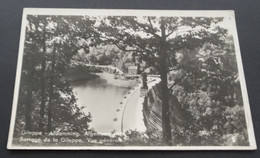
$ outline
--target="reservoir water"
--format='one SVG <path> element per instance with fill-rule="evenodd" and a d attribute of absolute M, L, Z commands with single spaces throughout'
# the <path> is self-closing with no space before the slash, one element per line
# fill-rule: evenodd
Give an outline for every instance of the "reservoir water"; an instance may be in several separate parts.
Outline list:
<path fill-rule="evenodd" d="M 99 133 L 108 134 L 119 127 L 115 127 L 115 121 L 120 118 L 116 118 L 116 114 L 117 112 L 118 106 L 122 100 L 129 90 L 130 89 L 119 87 L 118 87 L 108 84 L 105 79 L 99 78 L 95 78 L 97 79 L 93 79 L 79 83 L 75 83 L 72 85 L 73 87 L 74 92 L 77 98 L 78 98 L 77 103 L 80 107 L 84 105 L 84 111 L 86 114 L 90 112 L 92 116 L 92 120 L 90 124 L 90 128 L 92 128 Z"/>

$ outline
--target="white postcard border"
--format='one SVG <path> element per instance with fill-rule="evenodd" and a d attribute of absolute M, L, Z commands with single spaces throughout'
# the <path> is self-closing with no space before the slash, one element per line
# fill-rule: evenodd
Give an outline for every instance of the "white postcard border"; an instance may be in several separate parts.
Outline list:
<path fill-rule="evenodd" d="M 46 150 L 253 150 L 257 149 L 254 132 L 251 113 L 243 68 L 242 60 L 240 51 L 237 31 L 234 12 L 233 10 L 192 10 L 133 10 L 111 9 L 69 9 L 47 8 L 24 8 L 23 12 L 19 48 L 19 52 L 17 62 L 17 67 L 13 100 L 8 140 L 7 147 L 9 149 L 22 149 L 29 150 L 27 149 Z M 175 16 L 184 17 L 188 16 L 195 17 L 199 16 L 208 17 L 217 17 L 228 16 L 232 18 L 232 22 L 233 28 L 235 33 L 233 34 L 235 47 L 236 57 L 237 62 L 242 94 L 243 98 L 244 107 L 250 146 L 47 146 L 36 147 L 30 146 L 16 146 L 12 145 L 13 137 L 13 133 L 15 124 L 16 116 L 17 105 L 19 93 L 20 82 L 22 66 L 23 58 L 23 54 L 25 37 L 26 17 L 31 14 L 42 15 L 83 15 L 96 16 L 109 15 L 114 16 L 118 15 L 131 16 Z"/>

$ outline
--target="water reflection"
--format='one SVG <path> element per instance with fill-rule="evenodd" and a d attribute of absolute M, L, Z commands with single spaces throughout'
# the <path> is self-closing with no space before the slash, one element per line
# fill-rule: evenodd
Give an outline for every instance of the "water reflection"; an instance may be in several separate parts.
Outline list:
<path fill-rule="evenodd" d="M 92 116 L 92 122 L 90 123 L 90 127 L 94 128 L 98 133 L 111 133 L 111 132 L 114 128 L 114 123 L 113 119 L 115 118 L 116 110 L 118 107 L 118 105 L 128 90 L 127 88 L 118 87 L 108 84 L 105 80 L 100 78 L 90 80 L 77 82 L 72 84 L 75 94 L 78 99 L 77 102 L 79 106 L 83 106 L 86 108 L 84 109 L 86 113 L 90 112 Z"/>

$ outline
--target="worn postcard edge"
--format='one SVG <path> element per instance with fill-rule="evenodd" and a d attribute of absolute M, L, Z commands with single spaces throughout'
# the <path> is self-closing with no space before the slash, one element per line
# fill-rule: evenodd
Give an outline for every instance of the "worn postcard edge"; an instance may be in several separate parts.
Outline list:
<path fill-rule="evenodd" d="M 251 113 L 248 96 L 241 55 L 239 44 L 237 29 L 235 19 L 235 15 L 233 10 L 143 10 L 101 9 L 69 9 L 47 8 L 24 8 L 22 18 L 22 22 L 20 35 L 19 50 L 17 62 L 16 76 L 15 83 L 11 116 L 8 139 L 7 149 L 28 150 L 34 149 L 37 150 L 256 150 L 257 148 L 254 131 Z M 12 145 L 14 127 L 15 125 L 18 97 L 19 91 L 21 74 L 23 58 L 23 54 L 25 35 L 26 20 L 26 16 L 31 14 L 44 15 L 84 15 L 95 16 L 110 15 L 131 16 L 129 15 L 138 16 L 181 16 L 179 17 L 192 16 L 215 17 L 228 16 L 232 18 L 232 23 L 234 31 L 233 35 L 238 69 L 241 88 L 244 106 L 244 110 L 246 119 L 249 141 L 249 146 L 46 146 L 37 147 L 29 146 L 16 146 Z"/>

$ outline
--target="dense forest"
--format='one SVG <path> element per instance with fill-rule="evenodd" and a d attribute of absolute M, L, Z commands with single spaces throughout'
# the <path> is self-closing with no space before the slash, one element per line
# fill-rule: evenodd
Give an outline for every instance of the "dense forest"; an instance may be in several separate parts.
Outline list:
<path fill-rule="evenodd" d="M 81 42 L 80 39 L 82 32 L 90 33 L 88 25 L 91 25 L 92 21 L 78 17 L 70 18 L 72 17 L 46 16 L 31 16 L 33 15 L 27 17 L 26 38 L 25 36 L 23 63 L 21 81 L 20 93 L 19 98 L 18 113 L 16 121 L 16 135 L 23 129 L 31 131 L 39 131 L 43 133 L 49 132 L 57 130 L 62 131 L 72 131 L 84 134 L 89 129 L 88 124 L 91 120 L 91 115 L 83 113 L 81 108 L 76 105 L 76 99 L 68 81 L 64 77 L 66 73 L 71 67 L 71 59 L 82 49 L 87 51 L 88 47 Z"/>
<path fill-rule="evenodd" d="M 16 121 L 14 134 L 18 137 L 21 130 L 36 131 L 47 133 L 57 131 L 85 133 L 94 131 L 88 127 L 92 119 L 91 113 L 84 113 L 81 107 L 77 106 L 75 95 L 66 76 L 71 72 L 85 64 L 112 65 L 119 68 L 125 72 L 128 66 L 144 60 L 146 67 L 154 67 L 160 76 L 161 97 L 162 103 L 162 135 L 159 139 L 161 145 L 248 145 L 246 125 L 236 60 L 233 37 L 227 29 L 219 27 L 224 18 L 160 17 L 135 17 L 113 16 L 99 17 L 77 16 L 45 16 L 29 15 L 27 18 L 22 70 Z M 146 139 L 146 144 L 151 138 L 147 138 L 135 131 L 130 131 L 125 134 L 135 140 Z M 97 70 L 86 70 L 90 72 Z"/>

